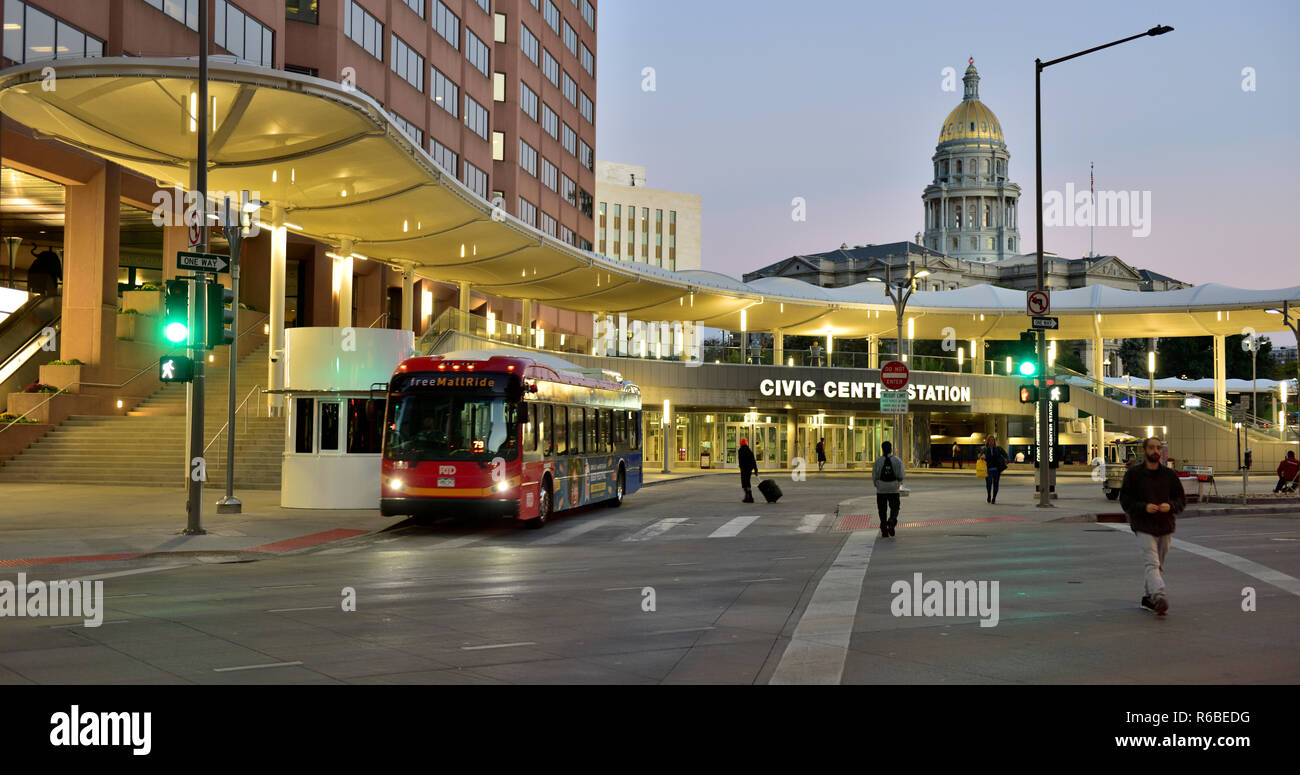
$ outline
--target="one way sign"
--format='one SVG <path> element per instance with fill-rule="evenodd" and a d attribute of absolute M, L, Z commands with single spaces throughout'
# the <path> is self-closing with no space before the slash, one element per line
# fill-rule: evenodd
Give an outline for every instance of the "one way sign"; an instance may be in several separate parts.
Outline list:
<path fill-rule="evenodd" d="M 159 381 L 166 383 L 172 382 L 183 383 L 192 382 L 194 377 L 194 367 L 192 359 L 185 356 L 165 355 L 160 358 L 160 364 Z"/>
<path fill-rule="evenodd" d="M 181 251 L 177 252 L 177 268 L 181 270 L 187 270 L 218 273 L 229 273 L 229 262 L 227 257 L 215 254 Z"/>

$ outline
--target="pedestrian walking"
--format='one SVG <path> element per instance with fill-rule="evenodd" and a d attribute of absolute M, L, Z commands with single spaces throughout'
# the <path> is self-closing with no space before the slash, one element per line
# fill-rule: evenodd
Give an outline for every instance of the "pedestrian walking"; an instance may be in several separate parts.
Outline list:
<path fill-rule="evenodd" d="M 1000 477 L 1002 473 L 1011 463 L 1007 451 L 997 445 L 997 435 L 988 435 L 986 443 L 980 454 L 987 466 L 986 489 L 986 501 L 995 505 L 1000 483 Z"/>
<path fill-rule="evenodd" d="M 952 450 L 953 468 L 956 469 L 960 468 L 961 448 L 957 443 L 954 443 Z"/>
<path fill-rule="evenodd" d="M 1277 469 L 1279 480 L 1273 492 L 1276 493 L 1296 490 L 1297 480 L 1300 476 L 1300 460 L 1297 460 L 1295 451 L 1288 451 L 1286 458 L 1282 460 Z"/>
<path fill-rule="evenodd" d="M 755 502 L 752 496 L 751 485 L 751 475 L 756 475 L 758 471 L 755 455 L 748 444 L 747 438 L 741 438 L 738 453 L 738 459 L 741 475 L 741 481 L 745 496 L 742 502 L 747 503 Z"/>
<path fill-rule="evenodd" d="M 901 459 L 892 454 L 892 444 L 888 440 L 881 444 L 882 454 L 873 462 L 873 484 L 877 492 L 876 499 L 882 538 L 894 536 L 901 505 L 900 495 L 901 485 L 905 472 Z"/>
<path fill-rule="evenodd" d="M 1164 563 L 1175 528 L 1175 516 L 1185 508 L 1185 497 L 1182 485 L 1175 472 L 1161 464 L 1162 440 L 1152 436 L 1143 442 L 1144 463 L 1128 469 L 1123 480 L 1120 499 L 1132 530 L 1137 537 L 1145 568 L 1145 592 L 1139 606 L 1163 616 L 1169 608 L 1163 575 Z"/>
<path fill-rule="evenodd" d="M 816 456 L 819 472 L 823 470 L 826 459 L 825 446 L 824 444 L 825 440 L 823 436 L 816 445 Z"/>

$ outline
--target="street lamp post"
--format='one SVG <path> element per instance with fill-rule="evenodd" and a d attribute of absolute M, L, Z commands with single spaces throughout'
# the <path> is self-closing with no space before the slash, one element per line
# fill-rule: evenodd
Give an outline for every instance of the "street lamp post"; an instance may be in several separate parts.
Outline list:
<path fill-rule="evenodd" d="M 914 262 L 910 262 L 907 278 L 896 285 L 892 282 L 892 263 L 887 266 L 887 278 L 885 284 L 886 293 L 894 304 L 896 313 L 897 347 L 898 360 L 906 359 L 903 353 L 903 320 L 907 303 L 914 291 L 913 285 L 916 279 L 930 275 L 929 270 L 915 271 Z M 903 449 L 900 431 L 901 420 L 895 423 L 895 449 L 897 453 L 901 453 Z M 909 453 L 905 462 L 910 465 L 914 456 Z"/>
<path fill-rule="evenodd" d="M 1036 248 L 1037 290 L 1045 290 L 1044 277 L 1043 243 L 1044 239 L 1043 210 L 1041 93 L 1041 73 L 1048 67 L 1145 36 L 1157 36 L 1172 31 L 1172 27 L 1159 25 L 1142 33 L 1046 62 L 1035 59 L 1035 117 L 1037 210 L 1036 223 L 1037 244 Z M 1039 507 L 1051 507 L 1047 456 L 1042 454 L 1048 440 L 1048 403 L 1044 400 L 1039 400 L 1037 408 L 1039 435 L 1038 444 L 1040 463 L 1038 474 Z M 1039 330 L 1037 340 L 1037 359 L 1040 365 L 1044 362 L 1045 330 Z"/>

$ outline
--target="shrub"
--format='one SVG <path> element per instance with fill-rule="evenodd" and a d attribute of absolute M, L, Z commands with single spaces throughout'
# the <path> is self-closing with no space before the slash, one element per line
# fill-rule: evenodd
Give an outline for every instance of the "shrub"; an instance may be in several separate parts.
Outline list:
<path fill-rule="evenodd" d="M 126 314 L 137 315 L 142 314 L 137 310 L 132 308 L 123 310 L 120 314 Z"/>
<path fill-rule="evenodd" d="M 23 392 L 28 393 L 55 393 L 59 392 L 59 389 L 53 386 L 37 382 L 33 382 L 26 387 Z"/>
<path fill-rule="evenodd" d="M 58 366 L 75 366 L 86 365 L 78 359 L 72 358 L 74 359 L 52 361 L 45 365 Z"/>

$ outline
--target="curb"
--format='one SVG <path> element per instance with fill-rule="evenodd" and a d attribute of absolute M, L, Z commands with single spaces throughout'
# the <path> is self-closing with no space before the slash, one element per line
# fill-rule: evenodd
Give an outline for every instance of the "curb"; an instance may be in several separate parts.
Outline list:
<path fill-rule="evenodd" d="M 1186 510 L 1178 515 L 1178 519 L 1198 517 L 1271 515 L 1280 514 L 1296 514 L 1300 509 L 1294 506 L 1270 506 L 1255 508 L 1245 507 Z M 1089 523 L 1106 522 L 1127 523 L 1127 515 L 1122 512 L 1110 512 L 1106 513 L 1092 513 L 1068 516 L 1046 521 L 1058 523 Z"/>

